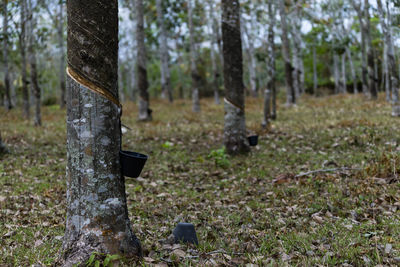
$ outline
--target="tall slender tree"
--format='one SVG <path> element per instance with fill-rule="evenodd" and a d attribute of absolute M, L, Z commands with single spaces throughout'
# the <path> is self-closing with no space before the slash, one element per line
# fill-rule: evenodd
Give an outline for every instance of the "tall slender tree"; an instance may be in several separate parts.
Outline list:
<path fill-rule="evenodd" d="M 276 66 L 275 43 L 275 33 L 274 29 L 276 21 L 276 11 L 277 9 L 275 0 L 269 0 L 268 3 L 268 45 L 267 66 L 268 78 L 267 89 L 271 91 L 272 95 L 272 104 L 271 119 L 275 120 L 277 117 L 277 113 L 276 94 L 277 96 L 276 87 Z"/>
<path fill-rule="evenodd" d="M 375 52 L 372 44 L 370 16 L 370 10 L 369 0 L 364 0 L 364 6 L 365 22 L 366 20 L 365 26 L 367 48 L 367 52 L 368 74 L 368 80 L 369 90 L 370 94 L 373 99 L 377 99 L 378 95 L 376 84 L 377 77 L 375 75 Z"/>
<path fill-rule="evenodd" d="M 290 44 L 288 36 L 287 16 L 285 8 L 285 0 L 278 0 L 279 4 L 279 11 L 281 22 L 282 34 L 281 32 L 282 48 L 282 52 L 285 66 L 286 96 L 286 105 L 288 106 L 296 104 L 296 97 L 295 90 L 293 82 L 293 77 L 292 72 L 294 68 L 293 67 L 291 62 L 290 53 Z"/>
<path fill-rule="evenodd" d="M 214 93 L 214 100 L 216 104 L 220 104 L 219 93 L 219 77 L 221 76 L 220 72 L 220 68 L 218 68 L 217 61 L 217 56 L 215 50 L 215 46 L 218 45 L 218 23 L 214 14 L 214 1 L 212 0 L 208 0 L 209 16 L 209 24 L 208 22 L 210 32 L 211 40 L 211 46 L 210 51 L 211 55 L 212 73 L 212 85 Z"/>
<path fill-rule="evenodd" d="M 19 39 L 19 46 L 21 57 L 21 70 L 22 86 L 23 108 L 23 114 L 26 119 L 29 119 L 30 115 L 30 106 L 28 86 L 27 67 L 26 48 L 27 50 L 26 43 L 26 25 L 28 20 L 27 11 L 27 0 L 19 0 L 20 8 L 20 31 L 18 35 Z"/>
<path fill-rule="evenodd" d="M 152 120 L 152 116 L 150 106 L 150 99 L 148 89 L 147 64 L 147 54 L 145 44 L 144 18 L 144 13 L 143 0 L 135 0 L 136 8 L 136 27 L 137 49 L 137 72 L 138 76 L 137 81 L 138 85 L 137 86 L 140 94 L 139 101 L 139 121 L 148 121 Z"/>
<path fill-rule="evenodd" d="M 8 151 L 2 140 L 1 133 L 0 134 L 0 155 L 7 153 Z"/>
<path fill-rule="evenodd" d="M 201 108 L 200 107 L 200 95 L 199 91 L 200 85 L 200 77 L 197 66 L 197 54 L 195 44 L 195 36 L 194 27 L 193 14 L 193 10 L 196 4 L 196 0 L 188 0 L 188 6 L 187 4 L 188 10 L 189 29 L 190 41 L 190 53 L 192 85 L 192 98 L 193 104 L 192 108 L 193 112 L 200 112 Z"/>
<path fill-rule="evenodd" d="M 243 82 L 243 65 L 240 20 L 240 5 L 238 0 L 222 0 L 222 32 L 223 44 L 224 66 L 225 101 L 225 115 L 224 140 L 226 149 L 229 154 L 236 154 L 250 151 L 246 137 L 244 89 Z"/>
<path fill-rule="evenodd" d="M 34 7 L 32 1 L 33 0 L 28 0 L 29 17 L 28 46 L 28 56 L 30 67 L 31 89 L 32 94 L 34 97 L 35 110 L 34 123 L 35 126 L 41 126 L 42 123 L 41 118 L 41 89 L 39 86 L 37 70 L 37 64 L 35 46 L 36 42 L 34 33 L 36 26 L 36 15 L 34 11 Z"/>
<path fill-rule="evenodd" d="M 68 24 L 67 51 L 68 63 L 67 92 L 67 209 L 66 228 L 63 243 L 63 252 L 58 264 L 64 266 L 72 266 L 76 264 L 84 264 L 93 252 L 122 255 L 126 257 L 132 257 L 141 254 L 141 245 L 133 233 L 128 215 L 124 177 L 121 175 L 119 153 L 121 147 L 120 106 L 118 99 L 118 0 L 99 0 L 95 2 L 89 1 L 69 0 L 67 4 Z"/>
<path fill-rule="evenodd" d="M 8 30 L 8 0 L 3 0 L 3 53 L 4 75 L 4 80 L 5 92 L 7 103 L 6 107 L 8 110 L 12 109 L 12 104 L 10 90 L 10 78 L 8 62 L 8 37 L 9 39 Z"/>
<path fill-rule="evenodd" d="M 168 45 L 167 33 L 165 24 L 164 19 L 164 15 L 163 8 L 161 0 L 156 0 L 157 18 L 159 30 L 159 35 L 158 37 L 160 49 L 161 67 L 161 78 L 162 94 L 163 98 L 167 98 L 171 104 L 173 101 L 173 97 L 171 84 L 170 77 L 169 58 Z"/>

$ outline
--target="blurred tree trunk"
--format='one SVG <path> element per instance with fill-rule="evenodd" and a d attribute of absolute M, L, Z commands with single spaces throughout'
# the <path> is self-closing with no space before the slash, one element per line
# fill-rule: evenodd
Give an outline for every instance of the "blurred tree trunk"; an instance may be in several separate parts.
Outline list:
<path fill-rule="evenodd" d="M 197 54 L 195 46 L 195 36 L 193 18 L 193 10 L 196 4 L 196 0 L 188 0 L 188 15 L 189 23 L 190 45 L 190 54 L 191 66 L 192 88 L 192 96 L 193 106 L 192 108 L 193 112 L 200 112 L 201 108 L 200 107 L 200 97 L 199 93 L 200 81 L 200 76 L 198 72 L 197 65 Z M 192 1 L 194 1 L 194 7 L 191 5 L 193 5 Z"/>
<path fill-rule="evenodd" d="M 41 117 L 41 88 L 39 87 L 37 71 L 37 66 L 35 46 L 36 41 L 34 36 L 34 32 L 36 25 L 36 19 L 33 8 L 32 0 L 28 0 L 29 17 L 28 46 L 28 55 L 30 67 L 31 89 L 32 94 L 34 97 L 35 112 L 34 123 L 35 126 L 42 126 Z"/>
<path fill-rule="evenodd" d="M 346 55 L 344 52 L 341 56 L 341 77 L 342 75 L 341 84 L 341 93 L 347 93 L 347 89 L 346 68 Z"/>
<path fill-rule="evenodd" d="M 339 94 L 341 91 L 340 73 L 339 66 L 339 56 L 334 50 L 333 61 L 333 66 L 335 89 L 335 94 Z"/>
<path fill-rule="evenodd" d="M 152 121 L 152 116 L 150 106 L 150 99 L 148 89 L 147 64 L 147 56 L 145 44 L 144 19 L 144 15 L 143 0 L 135 0 L 136 8 L 136 16 L 137 20 L 136 29 L 137 51 L 137 72 L 138 78 L 137 80 L 138 84 L 137 86 L 140 94 L 139 101 L 139 115 L 138 117 L 139 121 Z"/>
<path fill-rule="evenodd" d="M 69 0 L 67 4 L 68 22 L 68 43 L 67 47 L 68 65 L 67 88 L 67 209 L 66 228 L 64 237 L 61 257 L 56 265 L 67 266 L 72 266 L 85 263 L 94 251 L 111 255 L 117 254 L 128 258 L 141 255 L 141 248 L 140 243 L 133 233 L 128 215 L 124 178 L 121 174 L 119 155 L 121 144 L 120 109 L 118 98 L 118 0 L 83 1 Z"/>
<path fill-rule="evenodd" d="M 293 43 L 293 68 L 294 66 L 293 75 L 293 80 L 294 88 L 296 95 L 297 100 L 300 95 L 304 90 L 304 86 L 302 82 L 303 78 L 302 77 L 302 47 L 301 26 L 300 9 L 300 5 L 297 1 L 295 4 L 294 2 L 295 8 L 294 13 L 291 17 L 292 25 L 293 25 L 292 29 Z"/>
<path fill-rule="evenodd" d="M 271 0 L 272 1 L 268 1 L 268 16 L 269 20 L 268 29 L 268 44 L 267 63 L 268 81 L 267 85 L 267 89 L 272 92 L 272 104 L 271 119 L 275 120 L 277 118 L 276 97 L 276 66 L 275 43 L 275 35 L 274 28 L 276 21 L 276 11 L 277 9 L 275 1 Z"/>
<path fill-rule="evenodd" d="M 243 81 L 243 65 L 240 20 L 240 5 L 238 0 L 222 0 L 222 32 L 223 44 L 224 66 L 225 101 L 224 106 L 225 110 L 224 141 L 227 153 L 234 154 L 243 153 L 249 151 L 248 142 L 246 138 L 245 109 L 245 99 Z"/>
<path fill-rule="evenodd" d="M 313 57 L 313 93 L 315 94 L 317 93 L 318 85 L 318 80 L 317 65 L 317 61 L 316 48 L 314 44 L 312 49 Z"/>
<path fill-rule="evenodd" d="M 399 74 L 398 67 L 396 63 L 395 53 L 392 35 L 391 26 L 391 21 L 392 21 L 389 3 L 386 3 L 386 12 L 387 18 L 385 21 L 385 12 L 384 12 L 381 0 L 378 0 L 378 10 L 380 15 L 380 19 L 385 39 L 386 51 L 388 74 L 388 79 L 387 83 L 392 94 L 392 116 L 400 116 L 399 85 L 400 87 Z"/>
<path fill-rule="evenodd" d="M 58 39 L 60 50 L 60 61 L 59 72 L 60 90 L 61 88 L 60 107 L 64 108 L 66 103 L 65 96 L 66 85 L 65 84 L 65 60 L 64 43 L 63 14 L 63 5 L 64 5 L 63 1 L 60 1 L 59 6 L 59 10 L 57 27 Z"/>
<path fill-rule="evenodd" d="M 386 99 L 389 103 L 391 99 L 391 95 L 390 78 L 388 65 L 387 52 L 387 45 L 385 40 L 384 45 L 383 53 L 382 70 L 382 79 L 384 84 L 384 88 L 386 97 Z"/>
<path fill-rule="evenodd" d="M 3 0 L 3 53 L 4 75 L 4 79 L 5 93 L 7 102 L 6 105 L 6 109 L 9 110 L 13 108 L 12 104 L 10 90 L 10 78 L 8 62 L 8 10 L 7 6 L 8 4 L 8 0 Z"/>
<path fill-rule="evenodd" d="M 366 57 L 366 37 L 367 33 L 366 32 L 366 28 L 363 19 L 363 13 L 361 9 L 361 5 L 355 1 L 358 1 L 356 0 L 351 0 L 351 2 L 355 10 L 356 10 L 360 26 L 361 36 L 361 70 L 362 86 L 363 92 L 366 96 L 367 95 L 369 94 L 368 81 L 368 73 Z"/>
<path fill-rule="evenodd" d="M 219 31 L 218 27 L 218 23 L 216 20 L 214 13 L 214 9 L 213 0 L 208 0 L 209 10 L 209 24 L 208 22 L 210 32 L 211 40 L 211 46 L 210 50 L 211 54 L 212 72 L 212 85 L 214 93 L 214 100 L 216 104 L 220 104 L 219 93 L 219 77 L 221 76 L 220 72 L 220 68 L 218 68 L 217 64 L 217 60 L 215 50 L 215 46 L 218 45 L 217 34 L 218 30 Z"/>
<path fill-rule="evenodd" d="M 170 78 L 169 60 L 168 43 L 167 34 L 165 26 L 162 2 L 161 0 L 156 0 L 157 18 L 159 30 L 159 44 L 160 48 L 161 68 L 161 75 L 162 95 L 163 99 L 168 97 L 169 102 L 172 103 L 173 101 L 173 97 Z"/>
<path fill-rule="evenodd" d="M 285 64 L 286 89 L 286 105 L 288 106 L 296 104 L 296 98 L 295 89 L 293 83 L 293 77 L 292 73 L 294 68 L 293 68 L 290 57 L 290 45 L 288 37 L 287 19 L 287 15 L 285 9 L 285 0 L 279 0 L 279 12 L 281 20 L 281 24 L 282 32 L 281 36 L 282 42 L 282 49 L 283 57 Z"/>
<path fill-rule="evenodd" d="M 347 46 L 346 49 L 346 53 L 349 61 L 350 69 L 352 77 L 353 85 L 353 92 L 354 94 L 358 94 L 357 77 L 353 62 L 350 49 Z"/>
<path fill-rule="evenodd" d="M 27 9 L 27 4 L 26 0 L 20 0 L 20 27 L 21 27 L 19 35 L 19 45 L 21 56 L 21 66 L 22 86 L 23 108 L 23 112 L 25 119 L 30 119 L 30 104 L 28 86 L 27 70 L 26 47 L 26 37 Z"/>
<path fill-rule="evenodd" d="M 366 34 L 367 46 L 367 53 L 368 69 L 368 73 L 369 80 L 368 82 L 369 86 L 369 90 L 372 99 L 377 99 L 378 95 L 376 84 L 377 77 L 375 77 L 375 56 L 374 49 L 372 44 L 371 29 L 370 23 L 369 2 L 370 1 L 366 0 L 364 2 L 364 10 L 366 23 L 365 25 L 366 29 L 365 30 Z"/>
<path fill-rule="evenodd" d="M 6 147 L 2 141 L 1 132 L 0 135 L 0 155 L 7 153 L 8 151 Z"/>
<path fill-rule="evenodd" d="M 265 128 L 268 126 L 271 119 L 271 91 L 268 89 L 266 89 L 264 93 L 264 116 L 262 124 L 262 127 Z"/>

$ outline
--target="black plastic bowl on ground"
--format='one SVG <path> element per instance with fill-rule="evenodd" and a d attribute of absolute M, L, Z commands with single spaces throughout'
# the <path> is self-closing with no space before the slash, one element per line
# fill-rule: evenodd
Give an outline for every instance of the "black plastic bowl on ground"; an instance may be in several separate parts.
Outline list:
<path fill-rule="evenodd" d="M 139 177 L 146 162 L 148 158 L 148 156 L 146 155 L 134 152 L 126 151 L 120 151 L 120 158 L 122 174 L 128 177 L 135 178 Z"/>
<path fill-rule="evenodd" d="M 258 142 L 258 135 L 252 135 L 254 136 L 250 136 L 248 137 L 249 145 L 252 146 L 257 146 Z"/>
<path fill-rule="evenodd" d="M 175 239 L 175 243 L 183 242 L 184 243 L 191 243 L 197 245 L 198 245 L 198 241 L 194 225 L 190 223 L 179 223 L 173 231 L 173 235 Z"/>

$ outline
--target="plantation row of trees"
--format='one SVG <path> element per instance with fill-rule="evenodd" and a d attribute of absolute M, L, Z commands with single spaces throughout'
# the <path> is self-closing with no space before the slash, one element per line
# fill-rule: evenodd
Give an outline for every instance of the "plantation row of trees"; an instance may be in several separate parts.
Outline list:
<path fill-rule="evenodd" d="M 286 85 L 287 105 L 294 104 L 303 91 L 318 95 L 326 93 L 326 89 L 333 93 L 361 92 L 375 99 L 378 91 L 385 91 L 387 99 L 398 103 L 397 89 L 399 82 L 399 45 L 398 41 L 400 17 L 398 1 L 380 0 L 372 4 L 367 0 L 276 0 L 272 1 L 258 0 L 242 0 L 241 5 L 241 36 L 243 44 L 244 66 L 244 80 L 248 95 L 259 96 L 264 93 L 263 89 L 270 89 L 274 100 L 276 95 L 274 84 Z M 221 2 L 214 0 L 200 1 L 194 0 L 138 1 L 120 1 L 119 10 L 120 27 L 119 34 L 119 86 L 122 100 L 138 100 L 140 108 L 139 117 L 142 121 L 151 119 L 150 108 L 150 98 L 160 96 L 172 102 L 174 98 L 193 97 L 193 111 L 200 111 L 199 98 L 213 95 L 216 103 L 220 103 L 223 81 L 222 75 L 223 63 L 222 55 Z M 2 34 L 3 50 L 1 56 L 2 69 L 1 100 L 7 109 L 20 105 L 26 118 L 30 118 L 30 106 L 34 106 L 35 124 L 41 125 L 40 104 L 53 104 L 57 101 L 63 108 L 65 104 L 65 59 L 66 23 L 65 0 L 27 0 L 9 1 L 2 2 Z M 394 113 L 398 115 L 399 111 L 394 108 Z"/>

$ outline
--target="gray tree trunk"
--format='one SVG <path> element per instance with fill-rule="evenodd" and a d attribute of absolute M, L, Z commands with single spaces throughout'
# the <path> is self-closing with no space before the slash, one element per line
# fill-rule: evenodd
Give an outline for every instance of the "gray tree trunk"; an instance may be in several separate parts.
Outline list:
<path fill-rule="evenodd" d="M 0 155 L 5 154 L 9 151 L 8 150 L 2 141 L 1 132 L 0 135 Z"/>
<path fill-rule="evenodd" d="M 361 72 L 362 84 L 363 94 L 367 95 L 369 94 L 368 81 L 368 73 L 366 55 L 367 54 L 366 49 L 366 37 L 367 33 L 366 32 L 366 28 L 363 19 L 363 13 L 361 9 L 361 5 L 357 3 L 356 4 L 356 0 L 351 0 L 353 6 L 357 13 L 361 31 Z"/>
<path fill-rule="evenodd" d="M 386 98 L 387 101 L 390 102 L 391 98 L 390 76 L 389 73 L 387 51 L 387 45 L 385 41 L 384 46 L 382 68 L 383 78 L 385 90 Z"/>
<path fill-rule="evenodd" d="M 346 70 L 346 55 L 344 52 L 341 56 L 341 77 L 342 75 L 341 84 L 341 93 L 347 93 L 347 87 Z"/>
<path fill-rule="evenodd" d="M 208 2 L 209 8 L 209 24 L 208 22 L 210 32 L 211 42 L 211 46 L 210 50 L 211 54 L 212 72 L 212 85 L 214 93 L 214 100 L 217 105 L 221 104 L 220 103 L 219 94 L 219 84 L 220 70 L 217 65 L 217 59 L 215 50 L 215 46 L 218 45 L 217 34 L 218 30 L 219 31 L 218 27 L 218 23 L 216 20 L 214 13 L 214 9 L 213 0 L 209 0 Z"/>
<path fill-rule="evenodd" d="M 290 57 L 290 45 L 288 37 L 287 19 L 287 15 L 285 9 L 285 0 L 279 0 L 279 12 L 281 20 L 282 34 L 281 33 L 282 44 L 282 48 L 283 58 L 285 63 L 286 91 L 286 105 L 288 106 L 296 104 L 296 96 L 293 83 L 293 78 L 292 74 L 293 68 Z"/>
<path fill-rule="evenodd" d="M 375 77 L 375 56 L 374 49 L 372 45 L 371 30 L 370 23 L 370 19 L 369 8 L 370 8 L 368 0 L 364 0 L 364 7 L 365 19 L 366 21 L 365 26 L 367 49 L 368 72 L 368 80 L 369 90 L 372 99 L 377 99 L 378 95 L 376 84 L 377 77 Z"/>
<path fill-rule="evenodd" d="M 162 0 L 156 0 L 157 18 L 159 30 L 159 42 L 160 48 L 161 70 L 161 76 L 162 94 L 163 98 L 167 98 L 171 104 L 173 101 L 173 97 L 170 78 L 169 59 L 168 45 L 167 34 L 164 21 L 164 17 L 162 4 Z"/>
<path fill-rule="evenodd" d="M 265 128 L 268 126 L 271 119 L 271 91 L 268 89 L 266 89 L 264 93 L 264 116 L 262 124 L 262 127 Z"/>
<path fill-rule="evenodd" d="M 294 88 L 296 93 L 297 99 L 304 90 L 303 82 L 304 78 L 302 72 L 302 47 L 301 49 L 302 44 L 301 29 L 300 8 L 299 3 L 295 3 L 295 10 L 292 16 L 293 25 L 292 29 L 293 43 L 293 65 L 294 69 L 293 72 Z"/>
<path fill-rule="evenodd" d="M 191 66 L 192 88 L 192 98 L 193 104 L 192 108 L 193 112 L 200 112 L 201 108 L 200 107 L 200 97 L 199 93 L 200 81 L 200 76 L 198 72 L 197 65 L 197 54 L 195 46 L 195 36 L 193 18 L 193 11 L 195 4 L 196 6 L 196 0 L 188 0 L 188 17 L 189 23 L 190 45 L 190 56 Z M 194 1 L 194 7 L 193 5 L 192 1 Z"/>
<path fill-rule="evenodd" d="M 57 27 L 58 39 L 60 50 L 60 61 L 59 72 L 60 90 L 61 88 L 60 107 L 64 108 L 66 103 L 65 96 L 66 92 L 65 77 L 65 58 L 64 43 L 63 14 L 63 5 L 64 5 L 62 1 L 60 1 L 59 7 L 58 22 Z"/>
<path fill-rule="evenodd" d="M 150 99 L 148 89 L 147 64 L 147 56 L 145 44 L 144 19 L 144 15 L 143 0 L 135 0 L 136 8 L 136 25 L 137 55 L 137 70 L 138 78 L 137 80 L 138 84 L 137 86 L 140 94 L 139 101 L 139 113 L 138 117 L 139 121 L 152 121 L 152 116 L 150 106 Z"/>
<path fill-rule="evenodd" d="M 353 92 L 354 94 L 358 94 L 359 93 L 358 90 L 357 81 L 357 77 L 353 62 L 350 49 L 347 46 L 346 48 L 346 52 L 349 62 L 352 77 L 353 85 Z"/>
<path fill-rule="evenodd" d="M 32 4 L 31 0 L 28 1 L 29 11 L 29 20 L 28 43 L 28 55 L 30 67 L 31 89 L 32 94 L 34 97 L 35 114 L 34 121 L 34 126 L 42 126 L 41 115 L 41 88 L 39 87 L 37 71 L 37 64 L 35 46 L 36 41 L 34 36 L 34 32 L 36 25 L 36 18 L 34 13 Z"/>
<path fill-rule="evenodd" d="M 21 56 L 21 65 L 22 87 L 23 109 L 23 115 L 26 119 L 30 119 L 30 104 L 28 86 L 27 70 L 26 47 L 26 38 L 27 8 L 27 4 L 26 0 L 20 0 L 20 26 L 21 30 L 19 36 L 19 45 Z"/>
<path fill-rule="evenodd" d="M 7 7 L 8 1 L 3 1 L 3 53 L 4 75 L 5 94 L 7 102 L 6 105 L 6 109 L 9 110 L 13 108 L 12 103 L 10 91 L 10 78 L 8 62 L 8 13 L 8 9 Z"/>
<path fill-rule="evenodd" d="M 317 63 L 316 48 L 314 44 L 312 49 L 313 57 L 313 90 L 314 94 L 316 94 L 318 87 L 318 78 L 317 67 Z"/>
<path fill-rule="evenodd" d="M 335 52 L 334 51 L 333 60 L 334 76 L 335 90 L 335 94 L 337 94 L 341 92 L 340 72 L 339 67 L 339 57 L 337 53 Z"/>
<path fill-rule="evenodd" d="M 141 254 L 141 248 L 140 243 L 133 233 L 128 215 L 124 178 L 121 174 L 119 156 L 121 144 L 120 111 L 118 100 L 118 0 L 100 0 L 94 3 L 90 1 L 69 0 L 67 4 L 68 22 L 68 40 L 67 115 L 67 211 L 66 228 L 63 243 L 63 253 L 57 265 L 72 266 L 77 263 L 84 264 L 93 252 L 98 252 L 111 255 L 118 254 L 128 258 Z"/>
<path fill-rule="evenodd" d="M 267 87 L 272 93 L 272 104 L 271 119 L 275 120 L 277 118 L 276 97 L 276 66 L 275 43 L 275 35 L 274 28 L 276 21 L 276 11 L 277 9 L 275 1 L 272 0 L 268 2 L 268 16 L 269 20 L 268 29 L 268 47 L 267 64 L 268 80 Z"/>
<path fill-rule="evenodd" d="M 224 122 L 224 141 L 227 153 L 234 154 L 243 153 L 249 151 L 249 147 L 246 135 L 245 112 L 245 99 L 243 81 L 243 65 L 240 20 L 240 5 L 238 0 L 222 0 L 222 32 L 223 44 L 224 66 L 225 104 L 224 102 L 225 115 Z"/>

